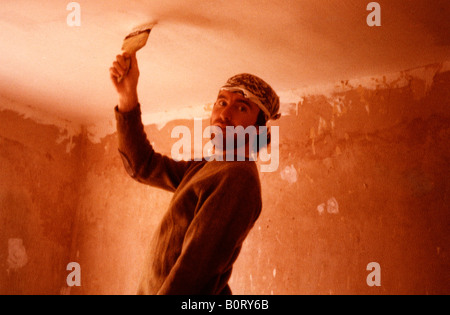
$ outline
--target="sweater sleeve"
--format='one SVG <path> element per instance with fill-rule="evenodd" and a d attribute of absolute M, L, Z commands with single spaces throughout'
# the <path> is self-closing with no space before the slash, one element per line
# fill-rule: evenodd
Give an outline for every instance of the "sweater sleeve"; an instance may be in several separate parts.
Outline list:
<path fill-rule="evenodd" d="M 184 240 L 181 253 L 170 273 L 164 282 L 158 293 L 162 295 L 207 294 L 214 292 L 220 292 L 227 283 L 234 262 L 237 258 L 244 241 L 260 214 L 262 207 L 260 185 L 258 174 L 244 168 L 234 167 L 222 174 L 218 174 L 218 181 L 203 189 L 200 193 L 200 198 L 195 211 L 195 216 L 188 229 Z"/>
<path fill-rule="evenodd" d="M 120 112 L 117 106 L 115 108 L 115 114 L 117 126 L 118 144 L 119 152 L 126 170 L 131 177 L 139 182 L 167 190 L 172 192 L 176 190 L 190 164 L 184 161 L 179 162 L 155 152 L 147 138 L 142 121 L 140 104 L 134 110 L 124 113 Z"/>

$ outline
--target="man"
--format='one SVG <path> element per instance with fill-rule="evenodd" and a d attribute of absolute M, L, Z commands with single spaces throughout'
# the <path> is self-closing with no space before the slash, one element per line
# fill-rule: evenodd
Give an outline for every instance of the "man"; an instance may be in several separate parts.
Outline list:
<path fill-rule="evenodd" d="M 213 160 L 209 161 L 175 161 L 154 151 L 144 131 L 137 91 L 139 72 L 136 56 L 125 54 L 117 56 L 110 70 L 110 75 L 119 97 L 119 103 L 115 110 L 117 125 L 119 151 L 126 169 L 130 176 L 139 182 L 173 192 L 173 198 L 151 244 L 138 292 L 140 294 L 210 295 L 232 294 L 228 284 L 233 265 L 239 254 L 242 244 L 258 218 L 262 208 L 260 180 L 256 164 L 247 157 L 243 162 Z M 267 119 L 279 119 L 279 98 L 270 86 L 262 80 L 249 74 L 242 74 L 231 78 L 221 90 L 211 114 L 211 124 L 221 129 L 226 137 L 227 126 L 246 128 L 250 126 L 265 126 Z M 225 146 L 222 154 L 228 154 L 236 149 Z M 127 69 L 125 59 L 131 58 L 131 68 Z M 119 84 L 117 77 L 126 76 Z"/>

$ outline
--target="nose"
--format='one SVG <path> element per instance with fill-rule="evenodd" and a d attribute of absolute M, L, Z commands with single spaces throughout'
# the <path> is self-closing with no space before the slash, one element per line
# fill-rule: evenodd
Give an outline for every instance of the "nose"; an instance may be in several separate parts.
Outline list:
<path fill-rule="evenodd" d="M 228 125 L 228 124 L 232 122 L 232 110 L 231 106 L 227 106 L 221 111 L 220 116 L 221 120 Z"/>

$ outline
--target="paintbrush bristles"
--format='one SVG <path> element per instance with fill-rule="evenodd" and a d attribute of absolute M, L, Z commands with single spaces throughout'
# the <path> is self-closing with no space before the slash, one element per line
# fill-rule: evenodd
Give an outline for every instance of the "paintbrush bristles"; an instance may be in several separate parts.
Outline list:
<path fill-rule="evenodd" d="M 151 29 L 155 25 L 154 24 L 147 24 L 140 26 L 138 30 L 136 30 L 125 37 L 122 47 L 123 51 L 131 55 L 135 53 L 146 45 Z M 125 61 L 127 66 L 126 73 L 122 76 L 117 79 L 119 83 L 121 82 L 126 75 L 127 76 L 131 66 L 131 61 L 128 57 Z"/>
<path fill-rule="evenodd" d="M 131 33 L 143 31 L 150 30 L 158 23 L 154 22 L 152 23 L 148 23 L 142 24 L 133 28 Z"/>
<path fill-rule="evenodd" d="M 150 29 L 145 31 L 141 31 L 136 33 L 133 33 L 126 37 L 124 41 L 122 46 L 122 50 L 130 54 L 133 54 L 145 46 L 147 42 L 150 33 Z"/>

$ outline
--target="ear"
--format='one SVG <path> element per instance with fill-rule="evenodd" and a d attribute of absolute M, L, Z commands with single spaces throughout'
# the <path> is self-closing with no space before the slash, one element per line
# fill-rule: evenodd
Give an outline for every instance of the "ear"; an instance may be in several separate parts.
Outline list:
<path fill-rule="evenodd" d="M 265 118 L 264 112 L 261 109 L 257 108 L 259 109 L 256 120 L 255 125 L 255 126 L 257 130 L 257 134 L 259 135 L 261 131 L 260 130 L 260 126 L 266 126 L 267 124 L 267 122 Z"/>

